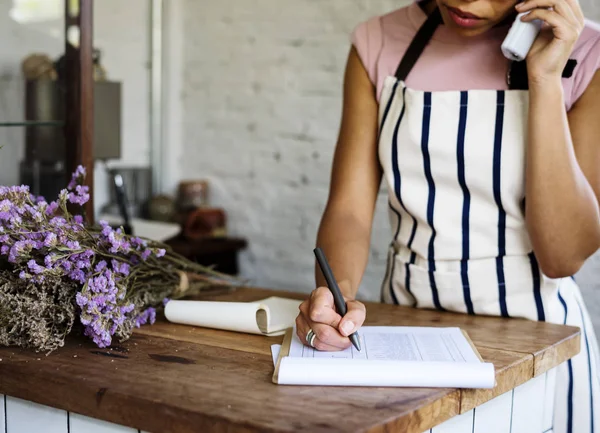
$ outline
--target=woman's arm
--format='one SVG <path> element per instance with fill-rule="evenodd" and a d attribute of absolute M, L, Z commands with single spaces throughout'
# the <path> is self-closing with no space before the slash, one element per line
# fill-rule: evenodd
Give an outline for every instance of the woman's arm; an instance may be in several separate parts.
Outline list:
<path fill-rule="evenodd" d="M 600 248 L 600 214 L 599 210 L 600 188 L 600 104 L 600 73 L 597 73 L 590 86 L 568 114 L 565 113 L 563 92 L 560 78 L 554 81 L 537 83 L 533 81 L 530 86 L 530 107 L 526 180 L 527 184 L 526 191 L 527 199 L 526 212 L 527 222 L 534 249 L 544 273 L 551 277 L 562 277 L 574 275 L 589 256 Z"/>
<path fill-rule="evenodd" d="M 347 301 L 348 310 L 343 319 L 335 310 L 333 298 L 317 266 L 315 271 L 318 288 L 312 292 L 309 298 L 301 304 L 296 323 L 298 337 L 306 344 L 306 334 L 311 328 L 316 336 L 313 345 L 320 350 L 341 350 L 350 346 L 350 340 L 346 337 L 358 329 L 364 322 L 366 314 L 364 305 L 354 299 L 368 261 L 372 222 L 382 175 L 377 156 L 378 110 L 374 87 L 354 48 L 349 53 L 344 80 L 343 110 L 339 136 L 334 156 L 329 197 L 317 236 L 317 245 L 323 249 L 334 274 Z"/>
<path fill-rule="evenodd" d="M 349 55 L 345 77 L 343 111 L 338 141 L 333 160 L 329 197 L 317 236 L 317 245 L 321 247 L 327 256 L 335 276 L 338 280 L 346 282 L 342 291 L 347 298 L 355 297 L 368 260 L 373 217 L 382 174 L 378 160 L 377 142 L 378 128 L 378 107 L 373 86 L 354 48 Z M 325 286 L 326 283 L 317 265 L 315 269 L 317 286 Z"/>
<path fill-rule="evenodd" d="M 577 0 L 526 0 L 515 7 L 520 12 L 531 12 L 521 19 L 528 21 L 539 19 L 546 23 L 527 57 L 530 91 L 526 180 L 526 220 L 533 246 L 543 272 L 550 277 L 562 277 L 571 276 L 577 272 L 588 257 L 600 248 L 600 215 L 598 202 L 600 195 L 600 122 L 595 118 L 600 110 L 600 75 L 599 73 L 567 115 L 561 79 L 563 70 L 585 25 L 584 15 Z"/>

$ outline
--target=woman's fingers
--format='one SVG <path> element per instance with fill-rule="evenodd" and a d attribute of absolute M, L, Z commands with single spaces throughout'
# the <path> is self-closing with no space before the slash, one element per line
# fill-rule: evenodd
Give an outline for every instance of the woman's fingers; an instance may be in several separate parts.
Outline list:
<path fill-rule="evenodd" d="M 321 287 L 312 292 L 310 301 L 310 305 L 308 313 L 308 317 L 312 322 L 326 324 L 332 327 L 337 328 L 342 317 L 337 313 L 335 309 L 333 296 L 329 289 Z"/>
<path fill-rule="evenodd" d="M 297 335 L 303 344 L 310 346 L 310 342 L 306 339 L 308 332 L 312 329 L 315 335 L 312 346 L 316 349 L 322 351 L 339 351 L 349 347 L 351 343 L 348 338 L 343 337 L 335 328 L 327 325 L 316 323 L 312 323 L 304 318 L 304 314 L 299 314 L 296 319 L 296 329 Z"/>
<path fill-rule="evenodd" d="M 310 328 L 310 327 L 304 318 L 303 314 L 299 314 L 296 319 L 296 331 L 297 335 L 301 342 L 305 345 L 310 345 L 308 341 L 306 339 L 307 334 Z"/>
<path fill-rule="evenodd" d="M 535 12 L 539 11 L 547 11 L 541 14 L 542 15 L 547 17 L 551 16 L 547 12 L 551 12 L 555 12 L 576 28 L 583 26 L 584 22 L 584 18 L 583 13 L 576 0 L 527 0 L 518 4 L 516 7 L 519 12 L 531 12 L 523 18 L 522 21 L 529 21 L 536 18 L 529 17 L 531 14 L 540 15 Z M 543 20 L 552 26 L 552 23 L 545 19 Z M 538 16 L 536 17 L 542 19 L 542 18 Z"/>
<path fill-rule="evenodd" d="M 337 351 L 345 349 L 351 344 L 348 338 L 340 334 L 337 328 L 342 317 L 335 311 L 334 306 L 333 297 L 328 289 L 324 288 L 319 288 L 312 292 L 311 296 L 300 305 L 300 313 L 296 320 L 296 325 L 298 337 L 305 345 L 311 345 L 306 339 L 307 332 L 312 329 L 315 334 L 313 345 L 316 349 L 326 351 Z"/>
<path fill-rule="evenodd" d="M 311 327 L 316 336 L 313 342 L 313 346 L 320 351 L 338 351 L 343 350 L 352 345 L 348 338 L 341 335 L 336 328 L 327 325 L 316 323 L 312 323 Z"/>
<path fill-rule="evenodd" d="M 366 316 L 366 309 L 364 305 L 360 302 L 356 300 L 352 300 L 347 302 L 347 313 L 342 319 L 339 326 L 340 333 L 345 336 L 349 336 L 362 326 L 365 320 Z"/>
<path fill-rule="evenodd" d="M 521 18 L 522 21 L 527 22 L 537 19 L 545 22 L 552 28 L 555 38 L 567 42 L 571 42 L 577 39 L 579 35 L 580 29 L 577 24 L 569 21 L 558 13 L 547 9 L 535 9 Z"/>

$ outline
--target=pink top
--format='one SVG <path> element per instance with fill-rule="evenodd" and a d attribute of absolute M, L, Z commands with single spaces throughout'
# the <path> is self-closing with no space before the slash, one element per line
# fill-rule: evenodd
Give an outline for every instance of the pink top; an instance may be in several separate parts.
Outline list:
<path fill-rule="evenodd" d="M 483 35 L 469 38 L 462 37 L 442 25 L 436 31 L 431 41 L 417 62 L 406 81 L 407 86 L 420 90 L 433 91 L 488 89 L 503 90 L 507 89 L 506 77 L 509 61 L 502 55 L 500 47 L 508 31 L 509 25 L 495 28 Z M 374 17 L 358 25 L 352 34 L 352 41 L 377 91 L 377 99 L 379 100 L 385 76 L 394 75 L 401 58 L 419 28 L 426 19 L 426 15 L 416 2 L 381 16 Z M 571 107 L 582 94 L 600 66 L 600 26 L 588 21 L 576 45 L 571 58 L 575 58 L 578 62 L 572 77 L 563 81 L 567 110 Z"/>

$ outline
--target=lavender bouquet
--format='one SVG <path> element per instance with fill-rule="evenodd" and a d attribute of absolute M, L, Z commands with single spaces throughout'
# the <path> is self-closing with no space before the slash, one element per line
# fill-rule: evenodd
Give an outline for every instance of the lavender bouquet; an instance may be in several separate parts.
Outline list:
<path fill-rule="evenodd" d="M 99 347 L 109 347 L 115 337 L 122 341 L 130 337 L 134 328 L 155 321 L 156 309 L 172 298 L 176 298 L 210 286 L 234 286 L 234 278 L 187 260 L 173 252 L 163 244 L 126 235 L 121 228 L 114 229 L 104 222 L 94 227 L 87 226 L 82 216 L 70 213 L 69 206 L 85 204 L 89 199 L 88 188 L 83 185 L 85 170 L 79 166 L 67 188 L 61 191 L 58 200 L 48 203 L 44 199 L 34 197 L 26 186 L 0 187 L 0 345 L 32 348 L 39 351 L 52 351 L 62 346 L 67 335 L 78 328 Z"/>

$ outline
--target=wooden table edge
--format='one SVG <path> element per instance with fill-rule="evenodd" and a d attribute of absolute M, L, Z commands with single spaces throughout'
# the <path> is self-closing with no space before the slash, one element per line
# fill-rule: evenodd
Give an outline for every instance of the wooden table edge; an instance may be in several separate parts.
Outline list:
<path fill-rule="evenodd" d="M 491 400 L 529 381 L 546 373 L 571 359 L 581 352 L 581 329 L 577 327 L 568 326 L 573 329 L 578 329 L 578 331 L 570 336 L 561 340 L 554 345 L 549 347 L 544 350 L 533 353 L 520 351 L 505 351 L 503 352 L 520 354 L 526 357 L 531 357 L 532 363 L 531 374 L 527 376 L 523 376 L 523 380 L 515 380 L 509 389 L 496 386 L 491 390 L 478 390 L 460 389 L 460 401 L 461 405 L 459 413 L 462 414 Z M 476 406 L 464 404 L 470 393 L 478 392 L 486 397 L 479 401 Z M 477 347 L 493 350 L 502 350 L 495 347 L 490 347 L 487 345 L 481 345 Z M 559 357 L 548 355 L 552 351 L 556 354 L 558 348 L 565 349 L 558 351 Z"/>
<path fill-rule="evenodd" d="M 427 404 L 408 414 L 403 414 L 384 420 L 360 433 L 386 433 L 400 431 L 398 428 L 403 428 L 402 433 L 425 433 L 429 430 L 447 421 L 460 414 L 460 389 L 448 389 L 448 392 L 442 397 Z M 424 411 L 433 410 L 437 416 L 430 416 L 426 418 L 415 413 L 420 410 Z M 448 405 L 451 407 L 444 409 L 444 405 Z M 423 422 L 424 418 L 428 421 Z M 418 426 L 419 430 L 415 430 Z M 417 421 L 412 420 L 417 419 Z"/>

